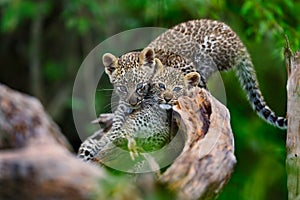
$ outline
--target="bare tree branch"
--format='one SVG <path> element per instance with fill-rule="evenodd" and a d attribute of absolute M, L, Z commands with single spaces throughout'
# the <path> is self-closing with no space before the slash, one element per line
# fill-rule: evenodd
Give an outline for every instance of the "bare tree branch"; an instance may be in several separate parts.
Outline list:
<path fill-rule="evenodd" d="M 289 76 L 287 86 L 288 101 L 287 108 L 287 112 L 288 124 L 286 145 L 287 151 L 286 166 L 287 164 L 287 176 L 288 196 L 289 200 L 300 199 L 300 53 L 296 52 L 294 55 L 291 51 L 288 44 L 288 39 L 287 41 L 287 46 L 284 52 L 290 52 L 285 54 L 286 58 L 285 56 Z"/>
<path fill-rule="evenodd" d="M 41 55 L 41 50 L 42 30 L 42 26 L 44 18 L 44 15 L 41 8 L 43 2 L 39 3 L 37 7 L 38 7 L 36 16 L 34 17 L 31 25 L 30 44 L 30 61 L 29 65 L 30 71 L 30 81 L 29 81 L 32 94 L 37 97 L 43 101 L 44 100 L 44 96 L 43 92 L 44 90 L 42 81 L 41 60 L 40 61 Z"/>

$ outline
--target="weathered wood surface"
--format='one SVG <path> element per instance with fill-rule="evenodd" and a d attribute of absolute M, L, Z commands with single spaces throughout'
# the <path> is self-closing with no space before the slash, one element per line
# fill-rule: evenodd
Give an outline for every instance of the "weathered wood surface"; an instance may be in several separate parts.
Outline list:
<path fill-rule="evenodd" d="M 167 184 L 172 190 L 177 191 L 180 199 L 214 199 L 220 192 L 224 185 L 230 178 L 234 168 L 236 161 L 234 154 L 234 142 L 230 124 L 230 118 L 229 113 L 225 106 L 220 103 L 206 91 L 196 88 L 193 94 L 192 98 L 186 97 L 180 98 L 178 103 L 174 108 L 175 112 L 178 112 L 182 121 L 186 127 L 186 141 L 182 153 L 160 178 L 160 181 Z"/>
<path fill-rule="evenodd" d="M 286 161 L 287 173 L 288 198 L 291 200 L 300 199 L 300 52 L 293 54 L 290 49 L 287 40 L 287 46 L 285 50 L 285 54 L 289 78 L 288 77 L 287 90 L 288 99 L 287 106 L 287 114 L 288 124 L 286 144 L 287 152 L 287 157 Z"/>
<path fill-rule="evenodd" d="M 184 135 L 185 141 L 183 149 L 178 157 L 164 173 L 158 176 L 158 181 L 165 184 L 170 189 L 177 194 L 179 199 L 214 199 L 220 192 L 224 185 L 230 178 L 234 168 L 236 161 L 234 154 L 234 143 L 233 136 L 230 124 L 230 118 L 228 110 L 205 90 L 197 88 L 192 92 L 191 97 L 183 97 L 179 99 L 177 104 L 173 108 L 176 121 Z M 100 164 L 104 163 L 110 167 L 114 166 L 118 167 L 122 162 L 122 168 L 125 168 L 124 163 L 131 159 L 126 151 L 119 152 L 112 144 L 98 154 L 93 161 Z M 148 167 L 145 171 L 153 169 L 154 171 L 159 169 L 159 164 L 155 163 L 155 159 L 150 159 L 149 157 L 145 159 L 150 163 Z M 118 164 L 114 163 L 117 159 Z"/>
<path fill-rule="evenodd" d="M 174 108 L 174 114 L 178 123 L 184 133 L 185 141 L 183 150 L 167 170 L 155 179 L 153 175 L 139 175 L 134 177 L 125 175 L 126 181 L 115 180 L 104 168 L 88 163 L 84 163 L 78 159 L 69 151 L 70 146 L 55 124 L 48 116 L 39 102 L 34 98 L 16 92 L 0 84 L 0 199 L 51 199 L 55 198 L 66 199 L 89 199 L 94 198 L 101 199 L 105 198 L 124 199 L 140 199 L 148 195 L 152 195 L 163 185 L 166 192 L 171 191 L 180 199 L 213 199 L 218 195 L 225 183 L 229 180 L 235 164 L 233 136 L 231 130 L 228 110 L 216 100 L 206 90 L 196 89 L 191 97 L 184 97 L 179 99 L 178 103 Z M 96 162 L 101 162 L 108 154 L 107 153 Z"/>
<path fill-rule="evenodd" d="M 98 180 L 106 175 L 100 168 L 81 162 L 70 153 L 70 146 L 65 138 L 64 138 L 56 124 L 50 119 L 39 102 L 34 98 L 14 91 L 0 84 L 0 199 L 86 199 L 98 189 Z"/>

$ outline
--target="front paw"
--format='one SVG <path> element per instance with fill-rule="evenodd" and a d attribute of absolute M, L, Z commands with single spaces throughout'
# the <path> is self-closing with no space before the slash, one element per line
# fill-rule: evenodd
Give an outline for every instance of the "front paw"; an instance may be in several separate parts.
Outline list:
<path fill-rule="evenodd" d="M 102 124 L 106 127 L 111 127 L 113 122 L 114 117 L 115 117 L 114 113 L 102 113 L 104 114 L 100 114 L 98 118 L 92 121 L 91 123 L 96 124 Z"/>

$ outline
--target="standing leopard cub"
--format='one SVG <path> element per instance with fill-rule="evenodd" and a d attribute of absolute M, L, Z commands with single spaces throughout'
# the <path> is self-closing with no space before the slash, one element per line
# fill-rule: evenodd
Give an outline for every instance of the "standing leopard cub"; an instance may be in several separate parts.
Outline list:
<path fill-rule="evenodd" d="M 180 69 L 185 74 L 197 71 L 200 75 L 201 79 L 200 86 L 205 87 L 206 81 L 214 72 L 235 69 L 236 73 L 252 107 L 260 117 L 269 123 L 279 128 L 286 129 L 288 120 L 284 117 L 278 117 L 267 105 L 260 91 L 254 67 L 249 54 L 245 46 L 234 31 L 227 25 L 221 22 L 205 19 L 185 22 L 175 26 L 159 36 L 148 45 L 143 51 L 147 51 L 149 55 L 153 56 L 161 61 L 164 66 Z M 148 82 L 151 82 L 152 77 L 146 76 L 146 79 L 141 79 L 137 80 L 138 78 L 133 79 L 131 84 L 133 89 L 131 95 L 135 98 L 128 98 L 126 104 L 129 108 L 133 108 L 140 104 L 143 100 L 143 95 L 149 91 L 149 87 Z M 145 73 L 142 69 L 152 64 L 147 62 L 137 66 L 132 64 L 130 71 L 138 75 Z M 120 79 L 129 81 L 130 79 L 124 76 L 123 72 L 127 70 L 120 67 L 114 73 L 124 77 Z M 116 59 L 115 65 L 121 66 L 126 65 L 122 57 Z M 108 71 L 113 66 L 108 66 L 103 64 Z M 140 93 L 139 91 L 142 87 L 144 92 Z M 104 55 L 104 61 L 108 55 Z M 132 53 L 128 53 L 127 57 Z M 112 75 L 108 73 L 110 77 Z"/>

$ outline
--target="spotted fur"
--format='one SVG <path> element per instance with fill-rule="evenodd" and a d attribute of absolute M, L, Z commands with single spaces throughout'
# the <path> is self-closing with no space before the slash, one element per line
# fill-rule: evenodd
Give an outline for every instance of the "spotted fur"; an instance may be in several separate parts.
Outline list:
<path fill-rule="evenodd" d="M 235 69 L 239 78 L 241 84 L 253 108 L 262 119 L 279 128 L 286 129 L 287 125 L 287 119 L 284 117 L 278 117 L 266 104 L 260 91 L 256 75 L 250 56 L 246 48 L 235 32 L 227 25 L 221 22 L 204 19 L 202 20 L 195 20 L 182 23 L 170 29 L 161 35 L 147 46 L 154 49 L 156 58 L 160 59 L 163 65 L 179 68 L 185 73 L 196 70 L 200 73 L 205 82 L 215 71 L 222 71 L 231 69 Z"/>
<path fill-rule="evenodd" d="M 184 76 L 192 72 L 198 72 L 200 76 L 199 86 L 205 87 L 206 81 L 214 72 L 235 69 L 239 78 L 241 84 L 254 110 L 265 120 L 271 124 L 283 129 L 287 128 L 287 119 L 283 117 L 277 117 L 273 111 L 267 106 L 260 91 L 255 71 L 249 54 L 246 48 L 237 35 L 230 27 L 221 22 L 205 19 L 201 20 L 195 20 L 182 23 L 170 29 L 161 35 L 152 42 L 141 52 L 132 52 L 124 55 L 118 58 L 110 54 L 103 55 L 103 63 L 105 67 L 105 71 L 109 76 L 111 82 L 116 89 L 117 93 L 120 97 L 120 103 L 114 115 L 112 131 L 108 141 L 113 141 L 117 138 L 125 138 L 133 133 L 144 125 L 137 123 L 140 119 L 145 120 L 142 115 L 148 116 L 154 114 L 152 109 L 156 110 L 157 106 L 152 107 L 142 106 L 147 104 L 145 98 L 150 93 L 152 95 L 152 101 L 164 104 L 168 101 L 171 103 L 182 94 L 174 91 L 177 83 L 174 80 L 181 76 L 181 79 L 177 82 L 182 84 L 182 80 L 190 80 Z M 163 66 L 180 70 L 163 74 L 157 77 L 157 64 L 160 60 Z M 148 130 L 153 131 L 157 127 L 151 127 L 159 121 L 159 115 L 158 118 L 150 118 L 154 121 L 147 121 Z M 163 83 L 165 88 L 169 87 L 173 89 L 165 90 L 158 89 L 159 83 Z M 100 150 L 96 144 L 96 151 Z"/>
<path fill-rule="evenodd" d="M 157 101 L 161 104 L 166 104 L 173 105 L 178 98 L 185 95 L 188 95 L 189 89 L 193 87 L 198 85 L 200 81 L 200 75 L 196 72 L 190 72 L 185 75 L 184 74 L 180 69 L 176 69 L 171 67 L 164 67 L 156 73 L 152 80 L 151 86 L 151 90 L 150 95 L 154 97 L 152 98 L 157 98 Z"/>
<path fill-rule="evenodd" d="M 88 161 L 92 159 L 109 141 L 105 139 L 108 138 L 102 134 L 103 133 L 98 131 L 96 132 L 85 140 L 80 146 L 78 152 L 77 157 L 83 160 L 84 161 Z M 102 138 L 104 139 L 101 139 Z"/>
<path fill-rule="evenodd" d="M 244 89 L 253 109 L 257 112 L 258 115 L 271 124 L 283 129 L 287 128 L 287 119 L 284 117 L 278 117 L 266 104 L 260 91 L 256 75 L 250 56 L 245 46 L 235 32 L 227 25 L 221 22 L 205 19 L 185 22 L 175 26 L 164 33 L 151 42 L 146 49 L 152 48 L 155 52 L 150 55 L 157 58 L 166 66 L 180 69 L 185 74 L 196 71 L 201 75 L 200 87 L 205 87 L 206 80 L 216 71 L 222 71 L 231 69 L 235 69 L 243 89 Z M 149 80 L 149 77 L 145 79 L 145 75 L 143 76 L 135 76 L 138 80 L 133 81 L 133 85 L 137 85 L 141 80 L 145 81 Z M 119 65 L 128 65 L 119 58 Z M 123 74 L 121 80 L 126 80 L 128 85 L 128 79 Z M 141 102 L 143 98 L 141 95 L 137 101 Z M 133 74 L 139 74 L 135 70 Z M 122 72 L 126 71 L 125 68 Z M 143 69 L 139 67 L 138 69 Z M 143 77 L 144 79 L 139 79 Z"/>
<path fill-rule="evenodd" d="M 134 109 L 138 107 L 144 97 L 148 93 L 149 87 L 149 82 L 155 73 L 157 69 L 158 64 L 157 62 L 158 60 L 154 58 L 154 52 L 151 48 L 146 48 L 141 52 L 133 52 L 123 55 L 119 59 L 113 55 L 108 53 L 103 55 L 103 63 L 105 67 L 105 72 L 109 75 L 110 81 L 114 86 L 117 93 L 121 101 L 129 107 Z"/>
<path fill-rule="evenodd" d="M 90 160 L 107 145 L 112 143 L 118 147 L 128 151 L 133 159 L 138 155 L 138 152 L 148 152 L 157 150 L 161 148 L 169 142 L 171 138 L 170 129 L 170 124 L 168 115 L 168 111 L 160 108 L 158 103 L 152 104 L 153 101 L 145 103 L 145 107 L 141 107 L 140 109 L 133 110 L 133 112 L 125 118 L 121 126 L 118 125 L 119 128 L 115 129 L 112 129 L 107 133 L 99 137 L 99 133 L 97 133 L 85 140 L 80 147 L 78 153 L 78 157 L 85 161 L 89 161 Z M 157 123 L 152 123 L 154 121 Z"/>
<path fill-rule="evenodd" d="M 164 108 L 161 107 L 162 104 L 173 102 L 183 95 L 187 94 L 187 91 L 198 84 L 201 76 L 196 72 L 191 72 L 185 75 L 181 71 L 181 70 L 163 66 L 159 60 L 155 60 L 157 65 L 151 80 L 151 91 L 146 95 L 145 95 L 140 107 L 132 110 L 130 114 L 126 114 L 126 106 L 123 104 L 119 104 L 120 110 L 119 108 L 120 113 L 114 113 L 112 126 L 109 132 L 100 137 L 96 135 L 90 137 L 82 144 L 79 150 L 79 157 L 85 161 L 90 160 L 109 143 L 112 143 L 117 146 L 128 150 L 133 158 L 135 158 L 138 152 L 147 152 L 157 150 L 161 148 L 169 142 L 172 137 L 171 131 L 170 112 Z M 165 81 L 169 81 L 165 89 L 159 86 L 164 83 L 163 76 L 168 75 Z M 107 120 L 112 120 L 109 116 Z M 167 96 L 169 95 L 173 95 L 169 98 Z"/>
<path fill-rule="evenodd" d="M 107 145 L 112 143 L 121 148 L 129 150 L 130 154 L 133 159 L 137 156 L 138 152 L 145 152 L 157 150 L 164 146 L 164 145 L 170 141 L 171 134 L 170 133 L 170 117 L 168 117 L 169 112 L 164 109 L 160 108 L 158 101 L 154 100 L 159 98 L 148 97 L 144 94 L 143 99 L 143 104 L 138 108 L 131 110 L 129 115 L 128 107 L 121 101 L 118 106 L 117 110 L 114 112 L 112 126 L 108 133 L 100 137 L 96 134 L 90 137 L 85 141 L 82 144 L 78 152 L 78 157 L 85 161 L 91 160 L 93 157 Z M 152 78 L 158 71 L 158 69 L 162 69 L 163 67 L 160 61 L 156 59 L 156 69 L 153 73 Z M 179 82 L 182 79 L 178 79 Z"/>

